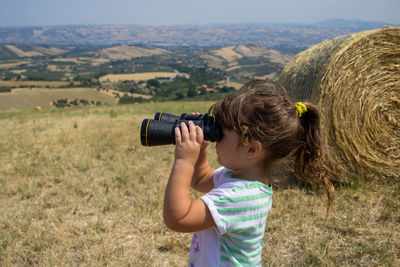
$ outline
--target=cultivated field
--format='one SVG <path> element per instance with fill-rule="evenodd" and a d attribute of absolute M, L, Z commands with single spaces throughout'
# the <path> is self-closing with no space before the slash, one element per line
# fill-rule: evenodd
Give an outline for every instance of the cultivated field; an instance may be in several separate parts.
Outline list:
<path fill-rule="evenodd" d="M 69 85 L 70 83 L 71 82 L 57 81 L 9 81 L 1 80 L 0 83 L 0 87 L 47 87 L 64 87 Z"/>
<path fill-rule="evenodd" d="M 155 55 L 159 55 L 169 53 L 167 50 L 165 50 L 158 48 L 144 48 L 136 46 L 126 45 L 121 45 L 113 47 L 109 48 L 103 49 L 100 52 L 108 58 L 112 60 L 129 60 L 133 58 L 142 57 L 146 57 Z"/>
<path fill-rule="evenodd" d="M 14 45 L 5 45 L 8 49 L 14 53 L 19 57 L 34 57 L 48 55 L 56 55 L 65 53 L 68 50 L 65 50 L 53 47 L 49 47 L 49 48 L 38 46 L 34 46 L 29 50 L 25 51 L 21 49 Z"/>
<path fill-rule="evenodd" d="M 113 90 L 101 90 L 100 92 L 107 95 L 115 98 L 116 95 L 120 95 L 121 96 L 125 94 L 124 92 Z M 132 97 L 140 97 L 144 99 L 149 99 L 153 97 L 151 95 L 147 95 L 135 93 L 130 93 L 128 94 Z"/>
<path fill-rule="evenodd" d="M 195 111 L 206 112 L 211 102 L 164 102 L 129 105 L 73 108 L 67 109 L 45 109 L 38 113 L 27 110 L 0 111 L 0 266 L 186 266 L 191 234 L 174 233 L 166 228 L 162 221 L 163 194 L 173 159 L 173 146 L 155 147 L 143 147 L 140 143 L 139 131 L 142 120 L 153 116 L 156 111 L 163 111 L 176 114 Z M 363 183 L 360 177 L 355 177 L 350 185 L 338 188 L 334 210 L 326 217 L 325 209 L 317 196 L 306 188 L 296 187 L 274 187 L 274 204 L 268 219 L 263 252 L 263 266 L 400 266 L 400 188 L 398 184 Z M 217 166 L 214 148 L 212 144 L 210 153 L 212 166 Z"/>
<path fill-rule="evenodd" d="M 146 80 L 158 78 L 173 78 L 177 76 L 177 73 L 173 72 L 146 72 L 148 73 L 144 73 L 124 74 L 110 74 L 103 76 L 99 78 L 99 81 L 102 82 L 109 80 L 111 82 L 121 81 L 130 80 L 135 80 L 137 81 L 142 80 Z"/>
<path fill-rule="evenodd" d="M 89 63 L 94 66 L 97 66 L 106 63 L 110 61 L 109 59 L 101 58 L 84 57 L 80 57 L 78 58 L 57 58 L 52 60 L 52 62 L 65 62 L 69 63 L 70 62 L 78 64 L 85 64 Z"/>
<path fill-rule="evenodd" d="M 20 61 L 9 63 L 0 63 L 0 69 L 8 69 L 20 66 L 21 65 L 28 64 L 31 62 L 26 60 L 22 60 Z"/>
<path fill-rule="evenodd" d="M 66 99 L 70 101 L 77 99 L 83 99 L 96 101 L 100 101 L 104 104 L 108 104 L 113 105 L 118 103 L 118 99 L 105 93 L 92 88 L 70 88 L 64 89 L 52 88 L 37 88 L 31 89 L 23 88 L 21 89 L 16 89 L 12 92 L 4 93 L 0 93 L 0 109 L 21 109 L 32 108 L 37 106 L 44 107 L 51 107 L 52 102 L 61 99 Z"/>
<path fill-rule="evenodd" d="M 229 82 L 231 83 L 227 84 L 228 85 L 226 86 L 233 87 L 238 90 L 243 86 L 243 84 L 235 82 Z"/>

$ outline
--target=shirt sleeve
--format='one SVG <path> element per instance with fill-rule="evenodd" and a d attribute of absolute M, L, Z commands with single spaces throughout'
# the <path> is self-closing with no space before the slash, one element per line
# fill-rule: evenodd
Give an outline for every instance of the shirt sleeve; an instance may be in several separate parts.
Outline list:
<path fill-rule="evenodd" d="M 228 232 L 239 232 L 246 229 L 252 231 L 262 231 L 265 226 L 265 221 L 272 204 L 272 192 L 264 185 L 258 182 L 254 183 L 228 181 L 224 176 L 229 170 L 225 168 L 215 172 L 215 187 L 209 192 L 201 197 L 202 201 L 206 204 L 215 222 L 217 233 L 222 235 Z"/>
<path fill-rule="evenodd" d="M 219 168 L 215 170 L 213 176 L 214 188 L 219 186 L 223 182 L 224 172 L 228 171 L 229 170 L 224 167 L 219 167 Z"/>
<path fill-rule="evenodd" d="M 218 234 L 222 235 L 222 234 L 226 233 L 226 226 L 221 217 L 218 211 L 218 208 L 214 203 L 213 199 L 218 197 L 218 195 L 223 196 L 223 194 L 220 189 L 214 189 L 205 195 L 201 196 L 202 201 L 206 204 L 211 214 L 216 225 L 217 230 Z"/>
<path fill-rule="evenodd" d="M 225 172 L 229 170 L 224 167 L 219 167 L 219 168 L 215 170 L 213 176 L 214 188 L 209 192 L 201 197 L 202 201 L 206 204 L 212 216 L 217 227 L 217 232 L 221 234 L 225 233 L 227 231 L 226 230 L 220 216 L 218 216 L 218 212 L 217 208 L 214 204 L 213 200 L 214 198 L 223 197 L 224 193 L 224 192 L 217 188 L 223 183 L 224 173 Z"/>

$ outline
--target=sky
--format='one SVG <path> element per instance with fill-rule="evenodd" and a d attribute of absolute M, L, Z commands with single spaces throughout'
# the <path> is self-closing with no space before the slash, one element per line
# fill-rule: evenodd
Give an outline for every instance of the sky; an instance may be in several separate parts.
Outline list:
<path fill-rule="evenodd" d="M 165 25 L 203 25 L 219 23 L 314 23 L 333 18 L 353 20 L 379 21 L 394 24 L 400 24 L 400 0 L 195 0 L 51 0 L 0 0 L 0 27 L 19 26 L 77 25 L 82 24 L 94 25 L 115 24 L 152 25 L 156 26 Z"/>

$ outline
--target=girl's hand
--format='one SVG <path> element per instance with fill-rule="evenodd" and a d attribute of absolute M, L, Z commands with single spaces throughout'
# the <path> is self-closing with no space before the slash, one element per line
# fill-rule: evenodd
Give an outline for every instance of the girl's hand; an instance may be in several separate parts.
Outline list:
<path fill-rule="evenodd" d="M 204 138 L 202 129 L 198 126 L 197 126 L 190 120 L 188 124 L 188 128 L 185 123 L 181 122 L 181 129 L 175 127 L 175 139 L 176 143 L 175 152 L 175 161 L 182 160 L 189 164 L 193 166 L 195 165 L 198 159 L 200 152 L 200 150 L 207 146 L 203 141 Z"/>
<path fill-rule="evenodd" d="M 203 138 L 203 142 L 201 146 L 201 151 L 206 150 L 208 147 L 209 142 L 204 140 L 204 136 Z M 198 112 L 193 112 L 192 115 L 200 115 L 200 113 Z"/>

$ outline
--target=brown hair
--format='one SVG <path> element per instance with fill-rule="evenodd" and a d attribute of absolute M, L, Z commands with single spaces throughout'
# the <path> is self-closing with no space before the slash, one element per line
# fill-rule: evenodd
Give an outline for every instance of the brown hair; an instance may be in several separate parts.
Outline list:
<path fill-rule="evenodd" d="M 253 80 L 244 85 L 239 91 L 217 102 L 211 107 L 209 112 L 215 117 L 216 121 L 222 128 L 235 131 L 240 137 L 243 144 L 248 144 L 254 140 L 260 141 L 270 156 L 265 160 L 268 165 L 290 156 L 294 156 L 294 173 L 300 179 L 311 184 L 321 197 L 321 191 L 325 191 L 327 198 L 324 202 L 329 210 L 331 204 L 333 200 L 334 188 L 330 179 L 336 179 L 336 175 L 324 164 L 324 153 L 320 129 L 320 115 L 314 104 L 303 102 L 308 110 L 300 117 L 297 109 L 286 93 L 284 88 L 276 82 L 263 80 Z"/>

